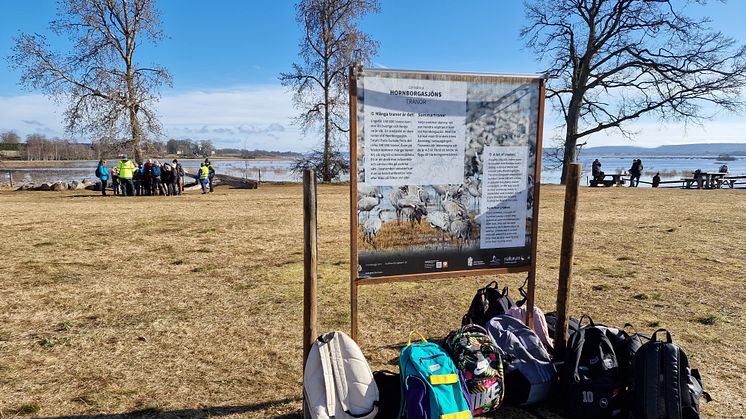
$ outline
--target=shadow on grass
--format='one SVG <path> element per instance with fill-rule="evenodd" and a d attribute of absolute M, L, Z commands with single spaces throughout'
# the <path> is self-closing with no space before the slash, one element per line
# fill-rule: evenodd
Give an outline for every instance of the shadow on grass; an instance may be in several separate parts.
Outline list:
<path fill-rule="evenodd" d="M 59 416 L 53 416 L 43 417 L 46 419 L 113 419 L 146 418 L 168 419 L 175 418 L 204 418 L 226 416 L 240 414 L 250 413 L 278 407 L 283 405 L 302 401 L 302 398 L 286 398 L 288 399 L 275 400 L 240 406 L 223 406 L 189 409 L 173 410 L 147 409 L 117 414 L 102 414 Z M 298 419 L 302 418 L 302 412 L 299 410 L 296 412 L 273 416 L 277 419 Z"/>

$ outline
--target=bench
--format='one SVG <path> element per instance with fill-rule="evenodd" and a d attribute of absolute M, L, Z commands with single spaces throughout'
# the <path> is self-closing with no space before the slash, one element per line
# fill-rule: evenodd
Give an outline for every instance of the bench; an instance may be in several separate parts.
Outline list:
<path fill-rule="evenodd" d="M 598 186 L 609 187 L 619 185 L 624 185 L 625 181 L 620 174 L 604 174 L 603 178 L 601 177 L 595 177 L 589 180 L 589 186 L 592 187 L 600 187 Z M 612 179 L 607 180 L 606 177 L 610 177 Z"/>

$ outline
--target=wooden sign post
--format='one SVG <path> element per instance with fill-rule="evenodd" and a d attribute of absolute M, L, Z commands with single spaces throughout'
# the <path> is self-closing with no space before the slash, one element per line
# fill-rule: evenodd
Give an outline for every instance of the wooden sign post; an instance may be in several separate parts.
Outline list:
<path fill-rule="evenodd" d="M 304 304 L 303 319 L 304 323 L 303 346 L 303 370 L 310 349 L 317 336 L 317 221 L 316 180 L 314 171 L 308 169 L 303 171 L 303 183 L 304 199 L 303 203 L 304 213 Z"/>
<path fill-rule="evenodd" d="M 570 295 L 574 249 L 574 239 L 581 168 L 581 164 L 570 164 L 567 173 L 562 236 L 559 275 L 559 281 L 556 306 L 557 316 L 557 322 L 554 339 L 557 358 L 563 356 L 566 346 L 568 334 L 567 326 L 570 307 Z"/>

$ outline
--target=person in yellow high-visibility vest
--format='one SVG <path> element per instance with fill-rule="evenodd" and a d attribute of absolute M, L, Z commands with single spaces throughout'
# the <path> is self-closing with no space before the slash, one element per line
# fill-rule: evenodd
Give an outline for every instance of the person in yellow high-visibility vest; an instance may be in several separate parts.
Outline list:
<path fill-rule="evenodd" d="M 201 166 L 198 172 L 198 176 L 200 184 L 202 189 L 202 193 L 205 194 L 207 193 L 209 183 L 210 183 L 208 166 L 204 163 L 201 163 Z"/>
<path fill-rule="evenodd" d="M 136 168 L 135 164 L 130 160 L 129 160 L 127 155 L 123 155 L 121 160 L 117 165 L 119 176 L 120 183 L 127 196 L 133 196 L 134 192 L 133 175 Z"/>

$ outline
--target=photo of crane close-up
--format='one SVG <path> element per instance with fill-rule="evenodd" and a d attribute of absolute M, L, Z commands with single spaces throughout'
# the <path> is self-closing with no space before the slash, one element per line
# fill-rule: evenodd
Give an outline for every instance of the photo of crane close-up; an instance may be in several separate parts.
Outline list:
<path fill-rule="evenodd" d="M 531 257 L 534 186 L 537 160 L 537 148 L 541 78 L 409 72 L 377 69 L 361 71 L 357 79 L 357 197 L 357 228 L 358 278 L 366 278 L 530 265 Z"/>

